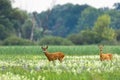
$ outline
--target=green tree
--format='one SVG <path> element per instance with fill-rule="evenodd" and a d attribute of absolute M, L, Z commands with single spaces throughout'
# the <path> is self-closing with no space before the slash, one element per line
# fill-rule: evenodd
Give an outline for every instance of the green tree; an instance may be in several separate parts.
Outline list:
<path fill-rule="evenodd" d="M 116 30 L 117 36 L 117 41 L 120 41 L 120 29 L 118 30 Z"/>
<path fill-rule="evenodd" d="M 5 38 L 7 35 L 6 31 L 5 33 L 5 29 L 4 25 L 1 25 L 0 23 L 0 40 L 6 39 Z"/>
<path fill-rule="evenodd" d="M 77 22 L 81 12 L 86 8 L 89 6 L 87 5 L 75 5 L 68 3 L 69 4 L 61 5 L 56 5 L 50 12 L 48 18 L 48 20 L 46 20 L 46 18 L 48 11 L 43 12 L 38 15 L 38 18 L 39 16 L 41 23 L 42 21 L 42 25 L 44 28 L 42 29 L 47 28 L 46 30 L 49 29 L 51 32 L 52 30 L 52 35 L 57 36 L 65 37 L 69 34 L 74 32 L 75 31 L 75 27 L 77 24 Z M 46 24 L 47 25 L 48 23 L 48 25 L 46 28 L 45 25 Z M 44 25 L 44 21 L 46 23 Z"/>
<path fill-rule="evenodd" d="M 34 30 L 34 39 L 35 41 L 39 41 L 43 36 L 42 35 L 42 31 L 44 31 L 40 28 L 36 27 Z"/>
<path fill-rule="evenodd" d="M 17 8 L 12 8 L 11 4 L 11 0 L 0 0 L 0 29 L 1 33 L 0 31 L 1 35 L 0 40 L 4 40 L 6 38 L 10 36 L 18 34 L 17 35 L 20 33 L 21 34 L 22 33 L 21 28 L 27 18 L 27 13 L 26 12 L 21 10 Z"/>
<path fill-rule="evenodd" d="M 116 39 L 116 35 L 114 30 L 109 26 L 111 22 L 110 20 L 110 16 L 106 14 L 102 14 L 104 15 L 99 16 L 97 20 L 94 25 L 93 29 L 96 33 L 98 37 L 99 42 L 100 41 L 105 40 L 112 40 Z"/>
<path fill-rule="evenodd" d="M 98 9 L 91 7 L 86 8 L 83 12 L 82 10 L 82 13 L 80 15 L 77 26 L 76 25 L 77 29 L 78 32 L 85 29 L 89 29 L 93 27 L 94 23 L 97 19 L 97 18 L 101 13 Z"/>
<path fill-rule="evenodd" d="M 11 20 L 12 20 L 14 24 L 14 28 L 16 31 L 16 33 L 18 37 L 22 37 L 22 25 L 24 24 L 25 20 L 26 20 L 28 19 L 28 15 L 26 11 L 23 11 L 18 8 L 14 8 L 11 12 Z"/>
<path fill-rule="evenodd" d="M 120 11 L 113 9 L 114 10 L 110 10 L 106 12 L 105 13 L 109 14 L 111 17 L 111 22 L 110 26 L 115 29 L 120 29 L 120 23 L 119 25 L 120 17 Z"/>
<path fill-rule="evenodd" d="M 9 0 L 0 0 L 0 16 L 2 16 L 6 17 L 10 16 L 10 11 L 12 10 L 11 1 Z"/>
<path fill-rule="evenodd" d="M 22 27 L 22 37 L 26 39 L 30 39 L 32 28 L 32 23 L 30 19 L 29 19 L 27 20 L 26 20 Z"/>
<path fill-rule="evenodd" d="M 13 35 L 11 34 L 15 34 L 14 33 L 13 23 L 11 22 L 10 15 L 12 9 L 10 0 L 0 0 L 0 40 L 3 40 L 7 37 Z"/>

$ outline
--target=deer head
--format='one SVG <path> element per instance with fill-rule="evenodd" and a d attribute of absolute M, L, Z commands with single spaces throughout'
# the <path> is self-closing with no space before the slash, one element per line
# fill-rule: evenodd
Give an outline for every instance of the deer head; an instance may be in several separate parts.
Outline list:
<path fill-rule="evenodd" d="M 40 48 L 44 51 L 42 52 L 46 52 L 48 48 L 48 46 L 43 46 Z"/>
<path fill-rule="evenodd" d="M 100 45 L 98 46 L 100 50 L 100 52 L 102 52 L 104 45 Z"/>

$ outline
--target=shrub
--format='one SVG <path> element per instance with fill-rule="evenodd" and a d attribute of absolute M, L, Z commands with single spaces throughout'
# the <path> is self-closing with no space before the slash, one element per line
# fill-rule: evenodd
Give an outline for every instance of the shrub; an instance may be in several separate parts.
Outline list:
<path fill-rule="evenodd" d="M 109 41 L 107 40 L 103 40 L 103 42 L 102 40 L 100 44 L 109 45 L 120 45 L 120 43 L 118 41 L 114 40 Z"/>
<path fill-rule="evenodd" d="M 39 43 L 41 45 L 73 45 L 73 44 L 70 40 L 59 37 L 49 36 L 42 38 Z"/>
<path fill-rule="evenodd" d="M 95 32 L 89 30 L 86 30 L 82 31 L 80 33 L 74 34 L 69 35 L 68 38 L 70 40 L 75 44 L 77 45 L 84 44 L 92 44 L 100 42 L 99 41 L 97 37 Z"/>
<path fill-rule="evenodd" d="M 2 45 L 3 44 L 1 40 L 0 41 L 0 45 Z"/>
<path fill-rule="evenodd" d="M 118 30 L 116 30 L 117 37 L 116 38 L 119 42 L 120 40 L 120 29 Z"/>
<path fill-rule="evenodd" d="M 20 38 L 16 37 L 17 36 L 14 36 L 6 38 L 3 42 L 3 45 L 33 45 L 34 43 L 32 41 Z"/>
<path fill-rule="evenodd" d="M 68 36 L 68 39 L 72 41 L 73 43 L 77 45 L 82 44 L 83 44 L 83 42 L 82 35 L 80 34 L 72 34 Z"/>

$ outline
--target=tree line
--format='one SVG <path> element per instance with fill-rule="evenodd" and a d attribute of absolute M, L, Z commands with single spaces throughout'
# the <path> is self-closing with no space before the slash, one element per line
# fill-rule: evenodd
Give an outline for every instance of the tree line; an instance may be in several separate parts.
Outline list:
<path fill-rule="evenodd" d="M 120 42 L 120 22 L 119 24 L 120 18 L 120 3 L 116 3 L 112 6 L 114 6 L 114 9 L 110 9 L 106 7 L 97 9 L 89 5 L 77 5 L 79 4 L 74 5 L 70 3 L 69 3 L 62 5 L 57 5 L 55 6 L 51 9 L 49 9 L 40 13 L 37 12 L 29 13 L 18 8 L 13 8 L 12 6 L 12 2 L 9 0 L 0 0 L 0 44 L 5 45 L 16 45 L 16 44 L 20 45 L 25 44 L 25 45 L 29 44 L 33 44 L 37 42 L 40 44 L 61 45 L 70 45 L 77 44 L 75 45 L 86 44 L 91 44 L 106 43 L 111 44 L 111 43 L 115 44 L 119 44 Z"/>

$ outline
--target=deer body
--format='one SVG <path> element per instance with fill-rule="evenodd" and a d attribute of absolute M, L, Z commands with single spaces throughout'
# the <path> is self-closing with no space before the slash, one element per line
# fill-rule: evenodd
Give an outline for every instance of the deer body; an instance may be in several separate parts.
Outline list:
<path fill-rule="evenodd" d="M 99 46 L 100 52 L 100 59 L 101 61 L 108 60 L 112 60 L 112 54 L 108 53 L 105 54 L 101 51 L 103 50 L 103 46 Z"/>
<path fill-rule="evenodd" d="M 42 47 L 41 47 L 45 55 L 49 61 L 59 60 L 61 63 L 64 57 L 64 54 L 62 52 L 58 52 L 50 53 L 47 51 L 48 45 L 46 48 Z"/>
<path fill-rule="evenodd" d="M 100 53 L 100 59 L 101 61 L 108 60 L 112 60 L 112 54 L 108 54 Z"/>

